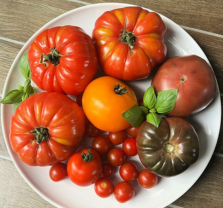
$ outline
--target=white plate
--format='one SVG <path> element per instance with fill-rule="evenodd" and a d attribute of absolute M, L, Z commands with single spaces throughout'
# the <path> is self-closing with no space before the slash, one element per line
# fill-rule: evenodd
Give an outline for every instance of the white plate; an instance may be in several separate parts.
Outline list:
<path fill-rule="evenodd" d="M 149 190 L 144 189 L 139 186 L 137 182 L 133 183 L 136 190 L 136 196 L 128 202 L 123 204 L 117 202 L 112 194 L 110 198 L 103 199 L 97 196 L 94 191 L 94 186 L 84 187 L 79 187 L 73 184 L 69 179 L 56 183 L 51 181 L 48 175 L 49 167 L 31 167 L 21 162 L 17 154 L 13 152 L 9 142 L 10 120 L 13 113 L 12 105 L 1 105 L 2 116 L 1 114 L 3 132 L 6 144 L 10 155 L 17 169 L 28 184 L 40 195 L 46 200 L 58 207 L 62 207 L 71 208 L 75 207 L 80 208 L 98 207 L 107 208 L 126 208 L 124 207 L 132 208 L 139 207 L 144 208 L 148 207 L 153 208 L 158 208 L 167 206 L 184 194 L 196 181 L 205 169 L 212 155 L 216 145 L 220 128 L 221 114 L 221 107 L 219 90 L 217 87 L 217 93 L 214 100 L 208 108 L 188 120 L 194 125 L 200 139 L 200 155 L 199 159 L 196 163 L 183 173 L 175 177 L 169 178 L 164 178 L 160 179 L 158 185 Z M 17 83 L 23 84 L 24 80 L 20 72 L 19 66 L 19 62 L 22 55 L 29 47 L 31 43 L 40 32 L 50 27 L 68 25 L 75 25 L 81 27 L 91 36 L 95 21 L 101 14 L 108 10 L 128 6 L 127 4 L 111 3 L 106 3 L 102 4 L 96 4 L 75 9 L 60 16 L 51 21 L 34 34 L 24 46 L 15 59 L 9 71 L 4 87 L 3 96 L 9 91 L 17 88 Z M 169 19 L 161 15 L 168 29 L 164 39 L 168 49 L 168 57 L 172 57 L 178 55 L 186 55 L 195 54 L 203 58 L 209 63 L 207 58 L 201 49 L 193 39 L 178 25 Z M 127 83 L 137 92 L 135 93 L 141 98 L 144 91 L 150 86 L 151 78 Z M 137 156 L 128 159 L 134 161 L 140 169 L 142 167 Z M 116 169 L 115 184 L 121 180 L 118 175 L 118 171 Z"/>

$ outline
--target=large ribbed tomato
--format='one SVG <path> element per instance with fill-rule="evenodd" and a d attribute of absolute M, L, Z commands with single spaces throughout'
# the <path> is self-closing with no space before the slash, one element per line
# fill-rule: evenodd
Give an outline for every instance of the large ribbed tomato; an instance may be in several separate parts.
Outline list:
<path fill-rule="evenodd" d="M 162 63 L 165 58 L 167 51 L 166 47 L 163 41 L 163 37 L 166 31 L 166 27 L 160 16 L 154 12 L 150 12 L 139 7 L 126 7 L 105 12 L 97 19 L 93 33 L 93 39 L 95 43 L 101 68 L 105 71 L 105 73 L 116 78 L 126 80 L 134 80 L 147 77 L 156 66 Z"/>
<path fill-rule="evenodd" d="M 31 96 L 22 102 L 20 106 L 16 110 L 11 120 L 10 135 L 10 140 L 13 150 L 18 153 L 21 160 L 31 166 L 42 166 L 51 165 L 57 162 L 65 160 L 73 154 L 82 138 L 85 130 L 85 116 L 81 108 L 76 103 L 64 94 L 57 92 L 43 92 L 45 93 L 36 94 Z"/>
<path fill-rule="evenodd" d="M 77 95 L 81 93 L 86 87 L 92 79 L 96 72 L 98 63 L 95 49 L 92 40 L 81 28 L 74 26 L 65 26 L 61 27 L 56 27 L 45 30 L 38 35 L 33 43 L 32 43 L 28 52 L 28 60 L 30 61 L 31 75 L 32 80 L 43 90 L 51 92 L 54 91 L 65 93 L 73 95 Z"/>

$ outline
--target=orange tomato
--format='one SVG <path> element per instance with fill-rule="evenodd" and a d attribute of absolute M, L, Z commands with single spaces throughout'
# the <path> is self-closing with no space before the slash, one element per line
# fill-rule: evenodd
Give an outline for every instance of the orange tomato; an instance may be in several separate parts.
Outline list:
<path fill-rule="evenodd" d="M 96 79 L 89 84 L 85 90 L 83 95 L 82 102 L 83 109 L 87 117 L 94 126 L 104 131 L 115 132 L 123 130 L 129 127 L 131 125 L 122 117 L 122 113 L 130 109 L 133 105 L 138 105 L 136 96 L 132 89 L 122 82 L 117 79 L 108 76 L 104 76 Z"/>

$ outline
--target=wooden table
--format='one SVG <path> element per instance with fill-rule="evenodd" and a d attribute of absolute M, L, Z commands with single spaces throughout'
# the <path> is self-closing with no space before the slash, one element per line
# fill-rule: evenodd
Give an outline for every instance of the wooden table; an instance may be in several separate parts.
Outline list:
<path fill-rule="evenodd" d="M 46 23 L 59 15 L 76 8 L 91 4 L 106 2 L 113 2 L 113 0 L 109 1 L 105 0 L 55 0 L 51 1 L 41 0 L 0 0 L 0 92 L 2 92 L 5 80 L 11 65 L 17 54 L 27 40 L 41 27 Z M 217 78 L 218 84 L 221 92 L 223 92 L 223 0 L 179 0 L 175 1 L 171 0 L 130 0 L 127 2 L 123 0 L 117 0 L 117 2 L 136 4 L 143 7 L 149 8 L 166 16 L 178 24 L 192 36 L 200 46 L 207 56 L 212 65 Z M 219 208 L 223 207 L 223 127 L 221 129 L 217 145 L 214 153 L 206 169 L 196 183 L 181 197 L 167 207 L 176 208 Z M 6 208 L 15 207 L 20 208 L 25 207 L 41 208 L 39 207 L 49 208 L 54 207 L 33 191 L 20 175 L 14 165 L 8 153 L 1 132 L 0 137 L 0 208 Z"/>

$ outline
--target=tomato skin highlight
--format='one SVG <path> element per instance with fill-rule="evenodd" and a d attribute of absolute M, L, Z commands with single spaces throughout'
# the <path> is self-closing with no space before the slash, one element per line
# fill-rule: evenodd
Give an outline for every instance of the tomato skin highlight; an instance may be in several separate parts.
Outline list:
<path fill-rule="evenodd" d="M 115 188 L 114 193 L 114 195 L 117 201 L 121 203 L 124 203 L 128 201 L 134 197 L 135 195 L 135 191 L 133 186 L 129 182 L 123 181 L 119 183 L 118 183 Z"/>
<path fill-rule="evenodd" d="M 147 189 L 152 188 L 157 184 L 158 180 L 158 176 L 152 173 L 146 169 L 142 169 L 144 170 L 141 170 L 138 176 L 138 181 L 139 183 L 142 187 Z"/>
<path fill-rule="evenodd" d="M 121 176 L 123 180 L 130 182 L 131 181 L 135 181 L 133 180 L 137 179 L 139 172 L 135 165 L 134 164 L 130 162 L 125 162 L 127 163 L 122 164 L 119 170 L 120 176 Z"/>
<path fill-rule="evenodd" d="M 98 179 L 94 185 L 94 189 L 97 195 L 102 198 L 106 198 L 110 196 L 114 191 L 114 186 L 112 182 L 109 178 L 103 177 L 99 179 Z"/>
<path fill-rule="evenodd" d="M 101 159 L 99 155 L 95 150 L 91 149 L 90 148 L 90 153 L 94 155 L 92 160 L 88 162 L 85 162 L 82 157 L 81 154 L 83 153 L 87 154 L 89 149 L 85 148 L 76 153 L 72 155 L 68 161 L 67 168 L 68 175 L 71 181 L 77 185 L 80 186 L 88 186 L 96 182 L 100 177 L 102 173 L 102 164 Z"/>
<path fill-rule="evenodd" d="M 55 164 L 50 168 L 49 175 L 52 181 L 53 180 L 55 182 L 61 181 L 62 180 L 68 177 L 67 170 L 67 165 L 63 163 L 57 163 Z"/>
<path fill-rule="evenodd" d="M 110 140 L 106 137 L 102 135 L 98 136 L 92 141 L 92 148 L 98 152 L 100 154 L 104 154 L 108 153 L 108 152 L 111 148 L 111 144 Z"/>
<path fill-rule="evenodd" d="M 83 109 L 86 116 L 93 125 L 99 129 L 105 131 L 112 132 L 116 132 L 124 130 L 130 126 L 129 122 L 126 121 L 122 116 L 123 113 L 128 110 L 135 105 L 138 105 L 136 96 L 132 89 L 122 82 L 112 77 L 105 76 L 96 79 L 91 82 L 87 87 L 84 92 L 82 100 Z M 128 93 L 118 94 L 117 89 L 115 92 L 115 86 L 119 85 L 121 87 L 118 89 L 126 89 Z"/>
<path fill-rule="evenodd" d="M 107 155 L 108 162 L 113 166 L 119 166 L 123 164 L 125 160 L 126 156 L 124 152 L 122 150 L 115 148 L 114 148 L 110 150 Z"/>
<path fill-rule="evenodd" d="M 136 140 L 135 138 L 128 138 L 123 142 L 122 147 L 122 148 L 126 155 L 127 154 L 129 156 L 133 156 L 137 155 L 137 151 Z"/>
<path fill-rule="evenodd" d="M 125 131 L 120 131 L 118 132 L 109 132 L 109 133 L 108 137 L 111 142 L 115 145 L 119 145 L 119 144 L 123 143 L 124 139 L 125 141 L 126 135 Z"/>

